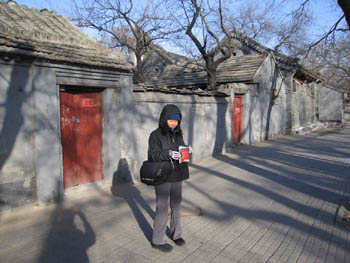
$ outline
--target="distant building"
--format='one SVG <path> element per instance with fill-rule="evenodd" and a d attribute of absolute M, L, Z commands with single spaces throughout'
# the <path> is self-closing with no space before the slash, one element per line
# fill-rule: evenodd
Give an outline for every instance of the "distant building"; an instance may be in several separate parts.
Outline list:
<path fill-rule="evenodd" d="M 236 40 L 241 42 L 240 52 L 236 53 L 240 55 L 255 54 L 271 54 L 275 59 L 278 67 L 284 76 L 284 80 L 287 84 L 288 88 L 286 90 L 287 95 L 286 100 L 286 108 L 287 120 L 286 129 L 287 133 L 298 133 L 318 127 L 323 127 L 332 124 L 342 123 L 344 117 L 343 112 L 343 99 L 342 101 L 343 92 L 332 87 L 324 83 L 325 81 L 321 76 L 310 71 L 300 65 L 297 59 L 293 58 L 272 50 L 262 45 L 238 32 L 237 34 L 233 35 Z M 333 121 L 327 121 L 331 119 Z"/>

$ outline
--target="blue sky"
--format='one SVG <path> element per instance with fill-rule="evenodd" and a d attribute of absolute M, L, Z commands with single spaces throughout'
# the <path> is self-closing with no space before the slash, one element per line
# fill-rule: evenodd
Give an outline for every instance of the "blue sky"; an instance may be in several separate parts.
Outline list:
<path fill-rule="evenodd" d="M 317 19 L 315 24 L 310 30 L 309 34 L 314 34 L 315 38 L 318 37 L 328 30 L 337 20 L 342 14 L 341 10 L 337 4 L 337 0 L 310 0 L 312 10 L 313 14 Z M 18 4 L 22 5 L 23 4 L 30 8 L 34 8 L 41 9 L 46 8 L 50 10 L 55 10 L 59 14 L 66 15 L 64 16 L 71 17 L 72 15 L 72 9 L 73 1 L 71 0 L 15 0 Z M 285 0 L 286 8 L 294 8 L 298 6 L 303 0 Z M 95 34 L 91 31 L 85 31 L 91 35 Z M 144 0 L 138 0 L 141 1 L 146 1 Z"/>
<path fill-rule="evenodd" d="M 59 14 L 64 15 L 68 17 L 70 16 L 71 9 L 73 1 L 69 0 L 13 0 L 16 2 L 20 5 L 25 5 L 30 8 L 36 8 L 40 10 L 46 8 L 51 11 L 55 11 Z"/>

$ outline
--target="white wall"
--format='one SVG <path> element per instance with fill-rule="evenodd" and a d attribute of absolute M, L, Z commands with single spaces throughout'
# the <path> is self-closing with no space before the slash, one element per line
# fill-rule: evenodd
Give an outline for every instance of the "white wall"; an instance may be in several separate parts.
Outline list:
<path fill-rule="evenodd" d="M 317 89 L 316 85 L 312 83 L 310 84 L 303 84 L 298 82 L 294 80 L 293 85 L 292 94 L 292 131 L 293 133 L 314 128 L 317 122 L 316 109 L 316 98 L 315 94 L 317 93 Z"/>
<path fill-rule="evenodd" d="M 242 143 L 250 144 L 260 142 L 268 138 L 284 135 L 286 130 L 286 89 L 280 73 L 275 66 L 274 60 L 270 57 L 267 58 L 259 69 L 255 77 L 253 82 L 258 84 L 237 84 L 237 86 L 249 91 L 244 95 L 243 100 L 244 105 L 243 110 L 243 134 Z M 275 88 L 276 90 L 277 97 L 272 104 L 272 93 Z"/>
<path fill-rule="evenodd" d="M 339 91 L 325 85 L 320 84 L 319 87 L 318 99 L 319 103 L 319 119 L 321 122 L 336 121 L 341 122 L 343 118 L 343 96 L 342 92 Z"/>
<path fill-rule="evenodd" d="M 167 104 L 175 104 L 180 108 L 183 118 L 181 122 L 181 126 L 185 142 L 193 147 L 192 161 L 196 161 L 208 157 L 220 154 L 225 151 L 227 147 L 231 146 L 231 108 L 229 98 L 219 97 L 203 97 L 196 95 L 184 95 L 168 94 L 157 92 L 135 92 L 129 95 L 128 102 L 122 110 L 119 121 L 120 123 L 118 131 L 121 135 L 120 141 L 121 149 L 121 158 L 126 160 L 134 179 L 139 180 L 139 169 L 143 161 L 147 159 L 148 143 L 149 136 L 152 131 L 158 128 L 159 124 L 159 119 L 162 108 Z"/>

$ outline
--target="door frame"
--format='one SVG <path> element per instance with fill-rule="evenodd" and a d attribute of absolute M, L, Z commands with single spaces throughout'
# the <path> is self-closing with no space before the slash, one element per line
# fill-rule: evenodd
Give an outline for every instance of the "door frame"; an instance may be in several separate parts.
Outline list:
<path fill-rule="evenodd" d="M 61 185 L 62 193 L 66 190 L 72 187 L 73 186 L 66 187 L 64 184 L 64 165 L 63 152 L 64 152 L 62 143 L 61 110 L 61 102 L 60 95 L 61 91 L 70 90 L 68 91 L 85 92 L 96 92 L 101 93 L 101 143 L 102 141 L 101 148 L 101 180 L 95 181 L 90 183 L 95 183 L 100 182 L 104 180 L 104 171 L 103 148 L 103 139 L 104 127 L 103 129 L 104 116 L 103 112 L 104 112 L 103 100 L 104 96 L 103 93 L 105 90 L 105 88 L 74 85 L 57 84 L 58 107 L 58 126 L 60 146 L 60 160 L 61 166 L 60 164 L 61 176 Z M 80 186 L 85 185 L 87 184 L 78 184 L 77 187 Z"/>

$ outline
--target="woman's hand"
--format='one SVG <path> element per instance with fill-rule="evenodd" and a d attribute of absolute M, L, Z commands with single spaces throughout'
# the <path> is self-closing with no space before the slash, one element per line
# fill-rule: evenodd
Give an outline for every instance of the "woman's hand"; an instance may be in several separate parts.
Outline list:
<path fill-rule="evenodd" d="M 179 160 L 181 157 L 181 153 L 176 151 L 169 150 L 169 154 L 171 158 L 175 160 Z"/>

